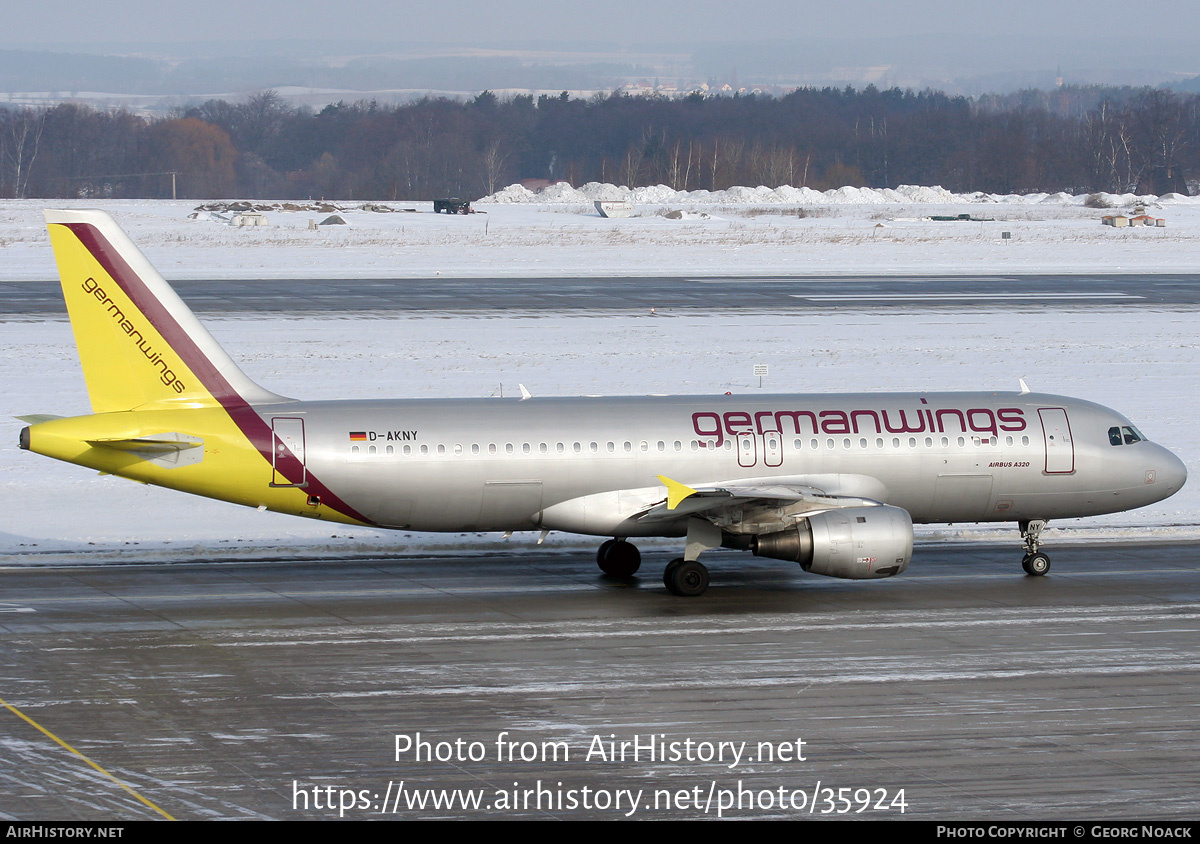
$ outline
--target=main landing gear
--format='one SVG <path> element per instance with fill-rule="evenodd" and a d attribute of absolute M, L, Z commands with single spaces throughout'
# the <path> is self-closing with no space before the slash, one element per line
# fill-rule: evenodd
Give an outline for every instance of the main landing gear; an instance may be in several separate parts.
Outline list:
<path fill-rule="evenodd" d="M 1049 556 L 1039 551 L 1040 545 L 1040 534 L 1047 524 L 1047 520 L 1032 520 L 1018 522 L 1023 537 L 1026 554 L 1022 560 L 1022 567 L 1029 576 L 1043 576 L 1050 570 L 1051 564 Z"/>
<path fill-rule="evenodd" d="M 640 552 L 633 544 L 623 539 L 611 539 L 602 543 L 597 552 L 597 562 L 602 572 L 612 577 L 623 578 L 631 577 L 639 570 L 641 562 Z"/>
<path fill-rule="evenodd" d="M 671 561 L 664 570 L 663 581 L 668 591 L 677 596 L 690 597 L 699 596 L 707 590 L 710 581 L 707 568 L 696 559 L 705 550 L 720 547 L 722 538 L 721 530 L 712 523 L 693 517 L 688 522 L 684 557 Z M 639 570 L 641 561 L 640 553 L 634 545 L 622 538 L 614 538 L 601 544 L 597 553 L 597 561 L 600 568 L 606 575 L 618 578 L 629 578 Z"/>
<path fill-rule="evenodd" d="M 697 560 L 688 561 L 681 557 L 671 561 L 664 570 L 663 581 L 668 591 L 677 596 L 690 597 L 699 596 L 705 592 L 709 584 L 709 574 L 707 568 Z"/>

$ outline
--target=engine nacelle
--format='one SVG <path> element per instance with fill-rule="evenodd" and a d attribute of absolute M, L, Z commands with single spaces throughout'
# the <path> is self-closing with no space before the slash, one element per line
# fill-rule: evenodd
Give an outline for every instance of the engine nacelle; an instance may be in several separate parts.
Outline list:
<path fill-rule="evenodd" d="M 885 505 L 833 510 L 808 517 L 785 531 L 757 536 L 751 542 L 753 554 L 798 562 L 805 571 L 848 579 L 866 579 L 887 577 L 904 572 L 911 558 L 913 541 L 912 521 L 908 512 L 898 507 Z"/>

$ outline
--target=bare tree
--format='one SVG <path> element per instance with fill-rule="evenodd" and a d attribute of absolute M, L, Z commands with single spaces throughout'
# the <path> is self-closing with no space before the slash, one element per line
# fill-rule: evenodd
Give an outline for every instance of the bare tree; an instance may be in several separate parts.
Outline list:
<path fill-rule="evenodd" d="M 498 139 L 488 144 L 484 150 L 481 159 L 483 172 L 484 192 L 485 197 L 495 193 L 499 182 L 505 170 L 508 158 L 506 153 L 501 152 L 502 142 Z"/>
<path fill-rule="evenodd" d="M 42 110 L 37 111 L 25 107 L 8 123 L 3 150 L 4 159 L 13 174 L 13 198 L 25 198 L 30 172 L 36 158 L 45 122 L 46 111 Z"/>

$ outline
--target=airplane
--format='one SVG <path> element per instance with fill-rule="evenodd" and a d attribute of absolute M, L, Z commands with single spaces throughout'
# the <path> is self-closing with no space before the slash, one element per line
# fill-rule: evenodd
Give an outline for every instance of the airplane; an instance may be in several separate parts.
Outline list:
<path fill-rule="evenodd" d="M 114 475 L 257 508 L 341 523 L 413 531 L 540 531 L 564 531 L 607 538 L 597 552 L 598 567 L 611 577 L 632 578 L 642 562 L 632 537 L 681 537 L 685 551 L 664 568 L 663 583 L 675 596 L 700 596 L 710 584 L 701 553 L 721 546 L 797 563 L 808 572 L 849 579 L 889 578 L 906 570 L 913 552 L 913 523 L 1017 522 L 1024 543 L 1023 569 L 1035 577 L 1051 568 L 1039 538 L 1048 521 L 1123 511 L 1164 500 L 1184 486 L 1187 468 L 1169 449 L 1149 441 L 1124 415 L 1090 401 L 1019 391 L 640 397 L 533 397 L 522 387 L 520 397 L 299 402 L 265 390 L 244 374 L 110 216 L 98 210 L 44 212 L 94 414 L 67 418 L 48 415 L 22 416 L 21 448 Z"/>

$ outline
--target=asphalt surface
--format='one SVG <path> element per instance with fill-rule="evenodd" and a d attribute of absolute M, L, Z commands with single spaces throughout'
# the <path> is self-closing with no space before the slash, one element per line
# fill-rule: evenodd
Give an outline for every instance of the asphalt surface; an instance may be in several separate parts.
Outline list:
<path fill-rule="evenodd" d="M 379 280 L 312 279 L 231 281 L 213 280 L 172 280 L 172 287 L 200 314 L 352 312 L 425 310 L 721 309 L 784 310 L 844 307 L 948 307 L 1012 305 L 1060 307 L 1132 306 L 1173 307 L 1200 305 L 1200 274 L 1166 275 L 1075 275 L 917 276 L 743 277 L 389 279 Z M 0 286 L 0 318 L 66 313 L 57 281 L 9 282 Z"/>
<path fill-rule="evenodd" d="M 601 577 L 590 554 L 540 553 L 532 544 L 513 555 L 430 559 L 319 559 L 291 562 L 4 570 L 0 697 L 130 787 L 123 789 L 7 709 L 0 709 L 0 816 L 20 819 L 157 818 L 141 797 L 176 818 L 310 818 L 350 817 L 621 818 L 640 791 L 635 818 L 714 817 L 725 803 L 725 817 L 898 817 L 918 819 L 1194 819 L 1200 768 L 1200 547 L 1196 543 L 1050 546 L 1055 568 L 1043 579 L 1022 576 L 1016 540 L 1010 546 L 940 545 L 919 547 L 907 573 L 888 581 L 850 582 L 804 574 L 786 563 L 719 551 L 706 555 L 714 585 L 699 599 L 674 598 L 660 584 L 667 555 L 649 554 L 638 577 L 625 583 Z M 479 794 L 480 807 L 408 808 L 436 794 Z M 652 736 L 680 758 L 646 758 Z"/>

